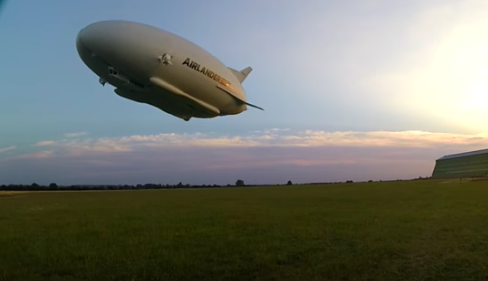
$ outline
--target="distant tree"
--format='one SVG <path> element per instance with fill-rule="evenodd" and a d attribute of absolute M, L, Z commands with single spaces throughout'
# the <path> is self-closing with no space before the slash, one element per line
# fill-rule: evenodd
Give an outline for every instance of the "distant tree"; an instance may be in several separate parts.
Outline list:
<path fill-rule="evenodd" d="M 236 186 L 244 186 L 244 181 L 240 179 L 236 181 Z"/>
<path fill-rule="evenodd" d="M 50 189 L 58 189 L 58 187 L 56 183 L 50 183 L 49 188 Z"/>
<path fill-rule="evenodd" d="M 36 183 L 32 183 L 32 185 L 30 186 L 34 187 L 38 187 L 40 186 Z"/>
<path fill-rule="evenodd" d="M 292 183 L 290 179 L 287 183 L 287 185 L 292 185 Z"/>

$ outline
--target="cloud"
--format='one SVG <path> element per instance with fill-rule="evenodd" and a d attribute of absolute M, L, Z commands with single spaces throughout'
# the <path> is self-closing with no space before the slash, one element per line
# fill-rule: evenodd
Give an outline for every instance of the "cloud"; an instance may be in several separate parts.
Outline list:
<path fill-rule="evenodd" d="M 41 142 L 37 142 L 37 143 L 33 145 L 36 146 L 50 146 L 56 144 L 56 142 L 54 141 L 39 141 Z"/>
<path fill-rule="evenodd" d="M 234 183 L 237 178 L 243 178 L 248 183 L 270 183 L 285 182 L 290 179 L 294 182 L 314 182 L 354 180 L 381 180 L 430 176 L 436 159 L 449 154 L 485 148 L 488 141 L 488 134 L 467 135 L 418 131 L 332 132 L 307 130 L 303 131 L 283 130 L 265 130 L 249 135 L 212 136 L 207 134 L 171 134 L 137 135 L 113 138 L 68 139 L 48 142 L 50 149 L 40 146 L 41 150 L 0 160 L 0 178 L 8 183 L 15 182 L 57 182 L 63 184 L 132 184 L 152 182 L 163 183 L 221 184 Z"/>
<path fill-rule="evenodd" d="M 67 133 L 63 135 L 67 138 L 74 138 L 84 136 L 88 134 L 87 132 L 76 132 L 74 133 Z"/>
<path fill-rule="evenodd" d="M 1 148 L 0 149 L 0 153 L 16 149 L 17 146 L 9 146 L 11 147 Z"/>
<path fill-rule="evenodd" d="M 33 153 L 25 154 L 18 156 L 18 158 L 46 158 L 52 155 L 53 153 L 53 151 L 49 150 L 44 150 L 42 151 L 41 151 Z"/>
<path fill-rule="evenodd" d="M 258 132 L 245 136 L 211 136 L 199 133 L 193 134 L 177 134 L 173 133 L 149 135 L 136 135 L 117 138 L 84 139 L 74 140 L 43 141 L 36 144 L 36 146 L 51 146 L 53 151 L 70 155 L 77 155 L 89 153 L 113 153 L 141 151 L 145 149 L 170 148 L 194 148 L 198 147 L 206 148 L 285 147 L 401 147 L 424 148 L 433 148 L 441 146 L 455 146 L 478 147 L 485 145 L 488 140 L 488 133 L 471 135 L 447 133 L 439 133 L 419 131 L 390 131 L 356 132 L 352 131 L 344 132 L 330 132 L 309 130 L 299 131 L 273 129 Z"/>

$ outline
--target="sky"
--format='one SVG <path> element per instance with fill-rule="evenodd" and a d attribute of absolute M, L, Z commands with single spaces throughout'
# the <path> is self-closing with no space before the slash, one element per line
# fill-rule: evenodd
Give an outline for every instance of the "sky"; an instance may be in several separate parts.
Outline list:
<path fill-rule="evenodd" d="M 295 183 L 403 179 L 430 176 L 437 159 L 443 155 L 488 148 L 488 0 L 404 0 L 284 1 L 280 0 L 218 1 L 95 0 L 73 1 L 57 0 L 45 1 L 9 0 L 0 6 L 0 184 L 102 184 L 175 183 L 204 184 L 234 184 L 238 178 L 249 184 Z M 88 24 L 107 19 L 131 20 L 155 26 L 180 35 L 201 46 L 230 67 L 240 69 L 250 66 L 254 69 L 243 84 L 249 102 L 263 107 L 265 111 L 250 109 L 236 116 L 184 121 L 148 105 L 137 103 L 116 95 L 111 86 L 101 87 L 97 78 L 81 61 L 74 46 L 77 33 Z"/>

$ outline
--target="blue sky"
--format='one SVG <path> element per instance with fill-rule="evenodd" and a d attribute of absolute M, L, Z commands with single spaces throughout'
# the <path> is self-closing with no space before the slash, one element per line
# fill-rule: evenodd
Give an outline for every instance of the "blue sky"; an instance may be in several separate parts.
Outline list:
<path fill-rule="evenodd" d="M 446 154 L 487 147 L 488 91 L 488 2 L 480 0 L 393 1 L 389 0 L 305 1 L 124 1 L 120 0 L 46 1 L 11 0 L 4 4 L 0 16 L 1 53 L 0 63 L 0 183 L 48 183 L 53 181 L 63 184 L 92 183 L 186 182 L 195 184 L 232 183 L 239 177 L 250 183 L 299 182 L 410 178 L 430 175 L 436 158 Z M 202 46 L 229 66 L 238 69 L 252 66 L 254 70 L 243 84 L 250 102 L 265 108 L 265 112 L 251 109 L 237 116 L 185 122 L 148 105 L 136 103 L 117 96 L 111 86 L 101 87 L 96 76 L 83 64 L 76 52 L 75 39 L 79 30 L 92 22 L 109 19 L 124 19 L 150 24 L 178 34 Z"/>

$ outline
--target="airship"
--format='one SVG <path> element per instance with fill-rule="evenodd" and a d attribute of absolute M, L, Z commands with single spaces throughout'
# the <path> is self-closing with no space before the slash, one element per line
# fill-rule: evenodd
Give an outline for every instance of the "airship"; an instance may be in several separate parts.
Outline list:
<path fill-rule="evenodd" d="M 78 54 L 85 65 L 98 76 L 99 82 L 103 87 L 107 83 L 113 86 L 116 94 L 122 97 L 136 102 L 148 104 L 188 122 L 192 118 L 211 118 L 239 114 L 246 110 L 248 106 L 263 110 L 261 107 L 248 103 L 242 84 L 253 69 L 249 67 L 239 70 L 228 67 L 217 58 L 198 45 L 180 36 L 153 26 L 135 22 L 119 20 L 109 20 L 91 23 L 79 31 L 76 38 L 76 46 Z"/>

